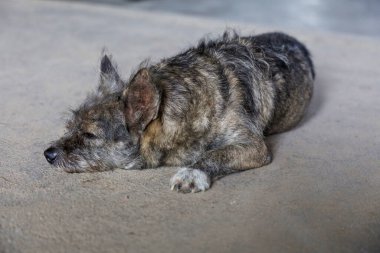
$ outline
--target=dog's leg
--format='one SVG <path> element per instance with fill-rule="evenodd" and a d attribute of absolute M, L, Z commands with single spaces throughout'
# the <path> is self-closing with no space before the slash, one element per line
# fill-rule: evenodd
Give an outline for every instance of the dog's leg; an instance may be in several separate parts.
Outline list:
<path fill-rule="evenodd" d="M 229 145 L 222 148 L 206 152 L 202 158 L 192 166 L 186 167 L 182 167 L 170 180 L 171 189 L 186 193 L 187 192 L 195 192 L 207 190 L 210 186 L 212 179 L 221 176 L 235 172 L 260 167 L 270 163 L 271 159 L 270 153 L 263 139 L 259 138 L 254 138 L 250 144 L 238 145 Z"/>

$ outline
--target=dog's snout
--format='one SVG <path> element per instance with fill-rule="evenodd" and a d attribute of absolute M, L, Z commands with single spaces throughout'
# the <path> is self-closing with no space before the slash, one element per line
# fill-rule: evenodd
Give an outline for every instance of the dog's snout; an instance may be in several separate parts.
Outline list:
<path fill-rule="evenodd" d="M 58 149 L 54 147 L 50 147 L 44 151 L 44 155 L 47 161 L 51 164 L 55 161 L 58 155 Z"/>

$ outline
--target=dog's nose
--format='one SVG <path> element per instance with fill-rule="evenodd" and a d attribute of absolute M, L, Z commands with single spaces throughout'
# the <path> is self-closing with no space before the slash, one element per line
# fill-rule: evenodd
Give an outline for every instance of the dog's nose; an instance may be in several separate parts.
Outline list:
<path fill-rule="evenodd" d="M 44 151 L 44 155 L 47 161 L 51 164 L 56 160 L 58 153 L 58 149 L 54 147 L 50 147 Z"/>

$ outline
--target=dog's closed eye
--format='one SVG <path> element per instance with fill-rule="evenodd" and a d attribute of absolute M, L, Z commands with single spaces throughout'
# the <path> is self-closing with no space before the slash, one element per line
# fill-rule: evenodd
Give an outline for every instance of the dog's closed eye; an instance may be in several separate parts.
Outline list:
<path fill-rule="evenodd" d="M 94 139 L 99 138 L 94 134 L 89 132 L 85 132 L 82 134 L 85 138 L 90 139 Z"/>

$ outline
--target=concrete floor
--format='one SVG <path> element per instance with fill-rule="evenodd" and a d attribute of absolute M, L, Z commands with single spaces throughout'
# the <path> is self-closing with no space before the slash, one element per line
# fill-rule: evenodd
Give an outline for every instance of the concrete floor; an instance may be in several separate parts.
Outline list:
<path fill-rule="evenodd" d="M 172 168 L 138 171 L 118 170 L 102 173 L 68 174 L 50 167 L 41 154 L 49 143 L 63 133 L 64 122 L 69 108 L 78 105 L 96 84 L 101 49 L 105 46 L 113 53 L 124 78 L 145 58 L 150 57 L 154 60 L 171 55 L 193 44 L 204 34 L 222 32 L 226 22 L 210 19 L 189 17 L 177 14 L 157 13 L 105 5 L 73 4 L 66 2 L 32 1 L 1 1 L 0 6 L 0 151 L 0 252 L 237 252 L 359 252 L 380 253 L 380 159 L 379 80 L 380 52 L 379 39 L 314 31 L 282 30 L 295 36 L 305 43 L 313 54 L 317 76 L 312 104 L 304 122 L 291 131 L 267 139 L 273 151 L 273 162 L 267 166 L 226 177 L 216 182 L 208 192 L 196 194 L 178 194 L 169 190 L 168 181 L 176 169 Z M 276 26 L 270 28 L 252 23 L 230 22 L 230 26 L 239 28 L 243 34 L 281 29 Z"/>
<path fill-rule="evenodd" d="M 117 0 L 83 0 L 87 2 L 118 5 L 120 7 L 159 12 L 175 13 L 184 15 L 218 19 L 227 24 L 232 21 L 251 23 L 287 29 L 328 31 L 338 33 L 351 34 L 380 37 L 380 1 L 374 0 L 365 0 L 361 1 L 353 0 L 336 0 L 332 1 L 326 0 L 293 0 L 289 1 L 275 0 L 194 0 L 190 1 L 186 0 L 145 0 L 139 1 Z"/>
<path fill-rule="evenodd" d="M 289 1 L 273 0 L 260 0 L 256 1 L 248 0 L 194 0 L 190 1 L 184 0 L 163 0 L 159 1 L 151 0 L 129 3 L 125 6 L 132 6 L 139 9 L 154 11 L 163 11 L 218 19 L 226 22 L 237 21 L 278 27 L 295 29 L 327 31 L 372 36 L 380 36 L 380 1 L 374 0 L 365 0 L 361 1 L 353 0 L 336 0 L 332 1 L 326 0 L 293 0 Z"/>

